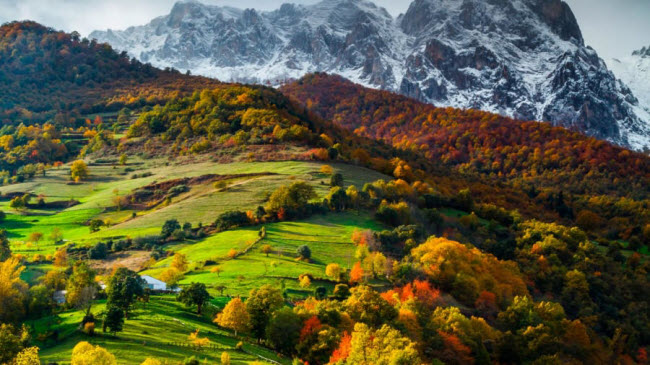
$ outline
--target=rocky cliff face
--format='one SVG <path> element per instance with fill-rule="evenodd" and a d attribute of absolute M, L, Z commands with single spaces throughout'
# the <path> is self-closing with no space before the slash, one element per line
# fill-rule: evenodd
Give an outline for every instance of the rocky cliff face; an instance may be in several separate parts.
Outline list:
<path fill-rule="evenodd" d="M 638 149 L 650 144 L 650 117 L 644 113 L 630 89 L 616 79 L 593 49 L 586 47 L 575 18 L 567 4 L 559 0 L 414 0 L 406 13 L 395 19 L 383 9 L 366 0 L 326 0 L 311 6 L 286 4 L 276 11 L 262 12 L 204 5 L 197 2 L 181 2 L 176 4 L 169 15 L 155 19 L 147 25 L 119 31 L 94 32 L 91 36 L 126 51 L 141 60 L 162 67 L 172 67 L 225 80 L 278 84 L 287 79 L 298 78 L 309 72 L 321 71 L 338 74 L 363 85 L 395 91 L 436 105 L 482 109 L 522 119 L 546 121 L 582 131 L 593 136 Z"/>
<path fill-rule="evenodd" d="M 611 59 L 606 62 L 617 77 L 625 84 L 629 87 L 634 95 L 638 100 L 639 115 L 646 115 L 645 120 L 650 120 L 650 46 L 633 52 L 630 56 L 616 59 Z"/>

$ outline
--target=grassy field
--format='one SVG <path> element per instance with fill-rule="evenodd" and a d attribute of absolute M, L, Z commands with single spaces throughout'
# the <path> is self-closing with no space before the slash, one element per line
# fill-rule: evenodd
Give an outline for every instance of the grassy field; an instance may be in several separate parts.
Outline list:
<path fill-rule="evenodd" d="M 27 267 L 21 277 L 34 285 L 40 276 L 53 268 L 50 262 L 30 263 L 34 254 L 49 255 L 65 244 L 92 245 L 101 240 L 159 234 L 164 221 L 174 218 L 183 222 L 211 224 L 221 213 L 232 210 L 252 210 L 263 204 L 272 191 L 293 181 L 306 181 L 314 187 L 320 200 L 328 193 L 330 176 L 320 173 L 321 163 L 296 161 L 274 162 L 237 162 L 221 164 L 205 159 L 201 161 L 153 159 L 131 157 L 128 166 L 88 163 L 92 177 L 80 184 L 70 184 L 68 165 L 49 170 L 45 176 L 38 176 L 28 182 L 0 187 L 0 195 L 28 193 L 43 199 L 47 202 L 77 200 L 80 204 L 64 209 L 33 209 L 18 211 L 10 209 L 8 199 L 0 200 L 0 209 L 8 214 L 0 226 L 8 230 L 13 252 L 28 256 Z M 180 285 L 196 282 L 206 283 L 217 307 L 223 307 L 231 295 L 247 296 L 251 289 L 270 284 L 283 289 L 292 298 L 302 298 L 321 285 L 333 291 L 333 283 L 325 280 L 325 268 L 328 263 L 335 262 L 348 269 L 353 264 L 355 248 L 350 239 L 354 229 L 383 229 L 369 214 L 341 213 L 314 216 L 298 222 L 283 222 L 264 225 L 267 235 L 255 245 L 261 225 L 223 232 L 198 240 L 166 245 L 165 249 L 184 253 L 190 261 L 190 268 Z M 217 364 L 223 350 L 229 352 L 234 364 L 242 364 L 261 359 L 257 355 L 283 363 L 291 363 L 286 359 L 280 359 L 271 351 L 253 344 L 245 344 L 243 353 L 234 348 L 239 339 L 211 324 L 211 319 L 197 316 L 174 300 L 172 296 L 156 297 L 145 307 L 139 303 L 132 319 L 127 321 L 124 330 L 116 337 L 100 334 L 89 337 L 77 329 L 84 313 L 69 311 L 30 322 L 36 333 L 58 332 L 58 341 L 39 339 L 43 362 L 68 363 L 72 349 L 79 341 L 85 340 L 105 347 L 116 356 L 120 364 L 137 364 L 149 356 L 177 362 L 191 356 Z M 178 178 L 203 176 L 207 174 L 231 175 L 242 174 L 264 174 L 230 179 L 226 189 L 218 188 L 211 183 L 192 185 L 188 191 L 173 198 L 170 203 L 143 210 L 115 209 L 116 196 L 124 196 L 147 185 Z M 343 173 L 346 186 L 353 184 L 360 188 L 367 182 L 390 178 L 373 171 L 347 164 L 331 164 L 336 172 Z M 188 343 L 188 335 L 196 329 L 209 338 L 215 350 L 196 351 L 191 348 L 168 344 Z M 151 269 L 141 273 L 157 276 L 169 266 L 171 258 L 158 261 Z M 297 260 L 296 248 L 305 244 L 311 248 L 313 258 L 309 261 Z M 87 223 L 93 219 L 100 219 L 111 223 L 97 232 L 91 233 Z M 300 288 L 297 278 L 307 272 L 315 278 L 310 288 Z M 61 230 L 64 241 L 56 245 L 49 237 L 54 228 Z M 240 251 L 249 246 L 250 250 L 234 259 L 227 259 L 230 249 Z M 43 233 L 43 238 L 37 242 L 28 242 L 28 237 L 35 232 Z M 260 250 L 266 244 L 273 246 L 273 252 L 268 256 Z M 95 304 L 93 312 L 99 315 L 104 310 L 104 303 Z M 218 264 L 223 271 L 218 275 L 210 271 Z M 120 255 L 148 255 L 142 250 Z M 222 295 L 218 286 L 226 287 Z M 107 266 L 113 262 L 103 261 Z"/>
<path fill-rule="evenodd" d="M 267 236 L 244 255 L 231 260 L 226 257 L 229 249 L 241 250 L 255 240 L 258 236 L 259 227 L 244 228 L 220 233 L 196 243 L 186 243 L 170 247 L 175 251 L 185 254 L 190 262 L 190 268 L 197 267 L 185 276 L 180 285 L 196 282 L 204 283 L 210 287 L 213 294 L 217 294 L 215 286 L 225 286 L 224 295 L 248 295 L 249 291 L 264 284 L 282 285 L 296 296 L 310 292 L 317 286 L 323 285 L 332 290 L 332 283 L 313 281 L 311 288 L 303 289 L 298 286 L 298 277 L 302 274 L 308 273 L 317 278 L 325 278 L 325 268 L 327 264 L 335 262 L 348 269 L 355 261 L 354 257 L 355 247 L 350 239 L 354 229 L 383 229 L 380 225 L 366 214 L 344 213 L 313 217 L 304 221 L 274 223 L 265 225 Z M 158 262 L 155 266 L 143 273 L 157 277 L 170 265 L 171 257 Z M 297 260 L 296 250 L 301 245 L 308 245 L 313 253 L 310 262 Z M 261 247 L 266 244 L 272 245 L 273 252 L 267 256 L 261 251 Z M 212 268 L 218 265 L 224 272 L 217 274 L 211 272 Z M 217 261 L 216 265 L 201 266 L 207 260 Z"/>
<path fill-rule="evenodd" d="M 43 196 L 46 202 L 76 199 L 80 204 L 63 210 L 30 210 L 26 212 L 17 212 L 10 209 L 7 200 L 0 201 L 0 209 L 9 214 L 1 226 L 9 230 L 14 252 L 30 256 L 34 254 L 52 254 L 57 248 L 48 238 L 55 227 L 61 230 L 65 239 L 71 242 L 89 244 L 108 237 L 123 238 L 157 234 L 165 221 L 174 218 L 182 222 L 210 224 L 220 214 L 226 211 L 255 209 L 258 205 L 262 205 L 269 194 L 278 187 L 296 180 L 305 180 L 315 187 L 320 199 L 328 192 L 329 177 L 319 172 L 321 164 L 312 162 L 291 161 L 279 162 L 239 162 L 224 164 L 206 161 L 191 164 L 170 162 L 163 159 L 142 160 L 133 158 L 128 168 L 134 171 L 124 173 L 125 167 L 90 164 L 91 179 L 81 184 L 69 185 L 69 166 L 48 170 L 46 176 L 39 176 L 28 182 L 1 187 L 0 192 L 4 194 L 20 192 Z M 115 197 L 127 195 L 134 190 L 152 183 L 184 177 L 194 177 L 209 174 L 231 175 L 232 174 L 273 173 L 273 175 L 244 178 L 233 180 L 225 191 L 216 188 L 210 184 L 192 186 L 190 191 L 174 198 L 170 204 L 145 211 L 115 210 Z M 344 175 L 347 184 L 353 184 L 361 187 L 364 183 L 387 177 L 373 171 L 345 164 L 333 164 L 334 169 Z M 90 232 L 86 224 L 89 220 L 98 218 L 110 222 L 110 226 L 94 233 Z M 37 243 L 26 244 L 27 239 L 32 232 L 43 232 L 43 239 Z M 151 176 L 132 179 L 131 174 L 141 175 L 145 172 Z"/>
<path fill-rule="evenodd" d="M 96 329 L 96 335 L 91 337 L 79 332 L 78 326 L 84 316 L 82 311 L 71 311 L 39 319 L 32 324 L 38 332 L 59 331 L 59 343 L 55 345 L 51 338 L 40 352 L 43 363 L 57 362 L 59 364 L 69 364 L 72 348 L 80 341 L 87 341 L 105 348 L 116 356 L 119 364 L 138 364 L 148 357 L 177 362 L 193 356 L 202 361 L 206 360 L 210 364 L 218 362 L 223 351 L 230 353 L 233 364 L 246 364 L 264 358 L 283 363 L 291 364 L 290 360 L 279 358 L 274 352 L 251 343 L 244 343 L 244 351 L 236 351 L 235 346 L 240 339 L 234 337 L 232 333 L 220 329 L 207 318 L 193 314 L 172 296 L 153 296 L 148 304 L 138 303 L 132 317 L 125 322 L 124 331 L 117 334 L 117 337 L 103 334 L 100 327 Z M 199 351 L 187 346 L 189 334 L 198 329 L 201 338 L 206 337 L 210 339 L 211 349 L 205 348 Z M 104 310 L 104 303 L 93 306 L 93 312 L 97 314 Z"/>

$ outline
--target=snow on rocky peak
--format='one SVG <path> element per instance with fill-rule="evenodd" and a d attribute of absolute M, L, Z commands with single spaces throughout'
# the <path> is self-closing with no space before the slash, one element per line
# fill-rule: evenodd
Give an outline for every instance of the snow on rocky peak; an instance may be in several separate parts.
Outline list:
<path fill-rule="evenodd" d="M 635 149 L 650 148 L 650 112 L 641 107 L 630 89 L 610 72 L 594 50 L 586 46 L 576 20 L 569 6 L 561 0 L 414 0 L 405 14 L 395 19 L 384 9 L 367 0 L 325 0 L 313 5 L 285 4 L 275 11 L 265 12 L 207 5 L 194 1 L 183 1 L 175 4 L 169 15 L 157 18 L 148 24 L 119 31 L 95 31 L 90 37 L 109 43 L 139 59 L 159 67 L 171 67 L 227 81 L 277 84 L 318 71 L 338 74 L 363 85 L 398 92 L 436 105 L 480 109 L 528 120 L 548 121 Z"/>
<path fill-rule="evenodd" d="M 650 113 L 650 46 L 633 52 L 630 56 L 611 59 L 606 62 L 610 68 L 619 79 L 628 86 L 639 101 L 639 106 L 643 108 L 646 112 Z"/>

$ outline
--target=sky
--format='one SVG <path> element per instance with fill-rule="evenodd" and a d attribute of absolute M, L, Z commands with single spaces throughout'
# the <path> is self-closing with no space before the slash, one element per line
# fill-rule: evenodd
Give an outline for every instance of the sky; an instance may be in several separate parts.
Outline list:
<path fill-rule="evenodd" d="M 129 26 L 145 24 L 155 17 L 167 14 L 176 0 L 0 0 L 0 22 L 31 19 L 60 30 L 70 31 L 77 30 L 83 35 L 89 34 L 92 30 L 123 29 Z M 566 0 L 574 11 L 584 35 L 586 43 L 596 49 L 601 57 L 606 58 L 627 56 L 634 50 L 650 45 L 650 0 Z M 314 3 L 320 0 L 203 0 L 203 2 L 219 5 L 227 5 L 243 8 L 250 7 L 263 10 L 272 10 L 278 8 L 283 2 Z M 395 16 L 406 11 L 412 0 L 372 0 L 379 5 L 384 7 Z"/>

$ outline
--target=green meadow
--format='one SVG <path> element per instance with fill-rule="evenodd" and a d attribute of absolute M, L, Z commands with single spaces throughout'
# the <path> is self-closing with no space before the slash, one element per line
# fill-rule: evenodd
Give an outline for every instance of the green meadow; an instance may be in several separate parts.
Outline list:
<path fill-rule="evenodd" d="M 231 260 L 227 255 L 231 248 L 240 251 L 258 238 L 259 227 L 252 227 L 223 232 L 194 243 L 186 243 L 170 246 L 172 250 L 185 254 L 192 269 L 180 283 L 181 285 L 193 282 L 205 283 L 215 296 L 218 292 L 215 288 L 225 286 L 224 295 L 237 295 L 246 296 L 250 290 L 265 284 L 277 284 L 279 280 L 284 287 L 299 296 L 313 293 L 314 288 L 321 285 L 328 287 L 330 294 L 333 287 L 331 282 L 317 280 L 326 278 L 325 269 L 328 263 L 337 263 L 348 270 L 355 261 L 354 255 L 356 247 L 352 243 L 351 237 L 354 230 L 361 229 L 382 230 L 381 226 L 366 214 L 343 213 L 317 216 L 301 221 L 265 224 L 266 236 L 246 253 Z M 157 277 L 168 267 L 172 259 L 168 258 L 160 261 L 150 269 L 142 273 Z M 311 250 L 312 254 L 310 262 L 298 260 L 297 248 L 302 245 L 307 245 Z M 301 274 L 310 274 L 315 278 L 310 288 L 299 288 L 298 279 Z M 262 246 L 269 244 L 273 250 L 268 256 L 262 252 Z M 216 265 L 223 271 L 217 274 L 211 271 Z M 215 264 L 204 265 L 205 261 L 211 261 Z"/>
<path fill-rule="evenodd" d="M 80 333 L 78 329 L 84 314 L 82 311 L 68 311 L 42 318 L 31 323 L 39 333 L 57 331 L 59 340 L 54 346 L 54 339 L 50 338 L 42 342 L 41 359 L 44 363 L 55 362 L 59 364 L 68 364 L 74 346 L 80 341 L 86 341 L 103 347 L 114 354 L 119 364 L 139 364 L 147 358 L 154 358 L 178 362 L 193 356 L 199 360 L 217 364 L 223 352 L 229 352 L 233 364 L 243 364 L 268 359 L 284 364 L 291 364 L 290 360 L 278 357 L 273 351 L 245 341 L 242 351 L 235 349 L 236 344 L 243 339 L 235 337 L 232 333 L 220 329 L 207 318 L 196 314 L 176 301 L 174 296 L 152 296 L 149 303 L 138 303 L 124 326 L 124 330 L 115 336 L 103 333 L 101 328 L 97 328 L 94 336 L 88 336 Z M 210 344 L 200 349 L 193 347 L 188 339 L 190 334 L 199 329 L 199 338 L 209 338 Z M 105 308 L 105 303 L 101 301 L 93 306 L 92 312 L 98 316 Z"/>

